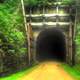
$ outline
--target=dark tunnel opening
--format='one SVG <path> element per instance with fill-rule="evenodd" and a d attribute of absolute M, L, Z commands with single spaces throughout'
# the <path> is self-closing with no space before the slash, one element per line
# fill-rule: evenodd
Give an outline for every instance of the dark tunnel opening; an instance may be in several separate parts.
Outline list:
<path fill-rule="evenodd" d="M 40 33 L 38 37 L 37 38 L 36 47 L 36 51 L 37 59 L 40 61 L 48 60 L 52 60 L 65 61 L 66 57 L 66 47 L 65 40 L 65 36 L 62 31 L 62 30 L 56 27 L 57 28 L 54 28 L 46 29 L 41 32 Z"/>

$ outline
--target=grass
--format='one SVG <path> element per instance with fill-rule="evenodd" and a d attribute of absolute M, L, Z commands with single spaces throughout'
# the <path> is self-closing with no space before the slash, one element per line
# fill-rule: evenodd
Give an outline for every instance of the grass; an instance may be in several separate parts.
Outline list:
<path fill-rule="evenodd" d="M 62 64 L 62 66 L 66 72 L 67 71 L 75 80 L 80 80 L 80 71 L 79 68 L 80 70 L 80 65 L 76 65 L 72 67 L 67 64 Z"/>
<path fill-rule="evenodd" d="M 60 66 L 63 67 L 65 71 L 69 73 L 75 80 L 80 80 L 80 65 L 76 65 L 73 67 L 72 67 L 67 64 L 64 64 L 64 63 Z M 24 76 L 24 75 L 29 73 L 34 70 L 37 66 L 38 65 L 34 66 L 33 66 L 22 71 L 16 73 L 9 76 L 0 78 L 0 80 L 19 80 L 20 78 L 20 77 Z"/>
<path fill-rule="evenodd" d="M 9 76 L 0 78 L 0 80 L 19 80 L 19 78 L 26 74 L 30 73 L 30 72 L 36 68 L 38 66 L 33 66 L 31 67 L 26 69 L 22 71 L 16 73 Z"/>

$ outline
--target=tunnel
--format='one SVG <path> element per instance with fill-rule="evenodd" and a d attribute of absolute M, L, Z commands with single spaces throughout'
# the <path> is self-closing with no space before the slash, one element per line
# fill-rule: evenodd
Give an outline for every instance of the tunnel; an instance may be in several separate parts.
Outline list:
<path fill-rule="evenodd" d="M 36 45 L 36 52 L 37 58 L 39 61 L 52 60 L 65 61 L 66 57 L 66 50 L 65 35 L 64 36 L 63 32 L 60 28 L 56 27 L 54 28 L 46 29 L 40 32 L 40 33 L 37 38 Z"/>

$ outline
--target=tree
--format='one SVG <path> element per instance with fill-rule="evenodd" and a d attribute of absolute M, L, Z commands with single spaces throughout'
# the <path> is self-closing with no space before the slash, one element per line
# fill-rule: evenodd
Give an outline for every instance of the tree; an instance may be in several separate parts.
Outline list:
<path fill-rule="evenodd" d="M 23 21 L 23 18 L 21 9 L 21 5 L 20 0 L 5 0 L 5 1 L 4 3 L 0 5 L 0 34 L 1 32 L 0 37 L 0 42 L 1 40 L 0 45 L 0 49 L 4 52 L 5 56 L 5 61 L 2 62 L 6 64 L 3 66 L 7 66 L 10 61 L 11 64 L 14 64 L 14 66 L 16 66 L 18 61 L 22 58 L 18 58 L 23 55 L 26 56 L 27 54 L 26 55 L 27 51 L 27 43 L 25 33 Z M 7 62 L 8 60 L 9 62 Z M 16 63 L 14 63 L 15 61 Z M 11 67 L 13 67 L 12 65 Z"/>

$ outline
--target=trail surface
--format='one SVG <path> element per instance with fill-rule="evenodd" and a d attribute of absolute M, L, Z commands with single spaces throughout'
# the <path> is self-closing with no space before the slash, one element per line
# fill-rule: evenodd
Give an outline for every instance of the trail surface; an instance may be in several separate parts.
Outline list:
<path fill-rule="evenodd" d="M 18 80 L 74 80 L 67 72 L 66 73 L 62 67 L 61 69 L 60 63 L 56 62 L 42 62 L 44 63 L 40 63 L 36 69 L 35 69 L 30 73 L 26 75 L 26 74 L 22 77 Z"/>

